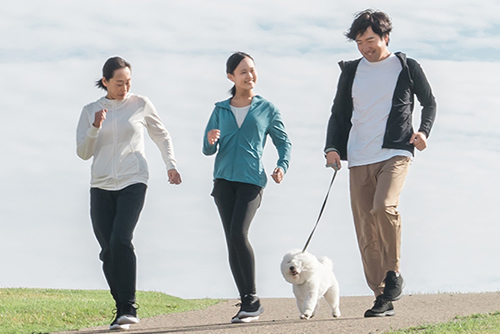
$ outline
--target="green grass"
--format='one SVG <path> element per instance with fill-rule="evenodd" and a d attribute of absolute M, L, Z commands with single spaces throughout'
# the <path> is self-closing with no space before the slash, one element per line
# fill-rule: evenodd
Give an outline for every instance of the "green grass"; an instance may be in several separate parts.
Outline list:
<path fill-rule="evenodd" d="M 479 314 L 463 317 L 457 317 L 453 320 L 449 322 L 440 324 L 414 327 L 404 330 L 386 332 L 386 334 L 496 334 L 500 333 L 500 311 L 488 314 Z"/>
<path fill-rule="evenodd" d="M 108 325 L 113 319 L 114 302 L 109 292 L 102 290 L 66 290 L 10 288 L 0 290 L 0 334 L 24 334 L 43 333 L 79 329 L 101 325 Z M 141 318 L 151 317 L 156 315 L 174 313 L 203 308 L 216 304 L 219 300 L 206 299 L 196 300 L 186 300 L 157 292 L 147 292 L 137 291 L 137 302 L 140 307 L 138 313 Z"/>

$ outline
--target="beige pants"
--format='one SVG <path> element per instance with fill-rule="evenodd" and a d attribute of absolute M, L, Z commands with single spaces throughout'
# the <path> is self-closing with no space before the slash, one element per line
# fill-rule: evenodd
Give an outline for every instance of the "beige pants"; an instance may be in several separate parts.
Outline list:
<path fill-rule="evenodd" d="M 383 293 L 385 276 L 388 270 L 399 271 L 400 267 L 401 245 L 401 219 L 397 208 L 400 196 L 409 167 L 411 158 L 402 156 L 396 156 L 388 160 L 378 163 L 350 168 L 350 184 L 351 204 L 358 242 L 362 258 L 367 283 L 377 296 Z"/>

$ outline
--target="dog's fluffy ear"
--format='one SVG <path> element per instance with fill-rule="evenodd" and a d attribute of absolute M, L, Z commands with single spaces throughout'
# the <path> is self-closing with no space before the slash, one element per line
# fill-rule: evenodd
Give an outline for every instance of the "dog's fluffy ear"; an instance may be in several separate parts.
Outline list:
<path fill-rule="evenodd" d="M 291 250 L 285 254 L 284 259 L 283 257 L 283 262 L 288 262 L 292 260 L 294 256 L 302 252 L 301 251 L 300 249 L 293 249 Z"/>
<path fill-rule="evenodd" d="M 294 256 L 297 254 L 303 252 L 299 249 L 294 249 L 290 250 L 287 254 L 291 254 L 289 255 Z"/>

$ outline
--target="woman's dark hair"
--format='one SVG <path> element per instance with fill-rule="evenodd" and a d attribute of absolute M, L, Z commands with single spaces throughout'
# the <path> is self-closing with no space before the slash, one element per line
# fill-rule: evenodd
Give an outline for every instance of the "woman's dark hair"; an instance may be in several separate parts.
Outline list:
<path fill-rule="evenodd" d="M 110 58 L 105 62 L 105 63 L 102 70 L 103 75 L 102 76 L 108 81 L 112 78 L 113 78 L 115 70 L 116 70 L 127 67 L 131 70 L 131 64 L 122 58 L 118 56 Z M 96 86 L 105 90 L 107 90 L 103 83 L 102 78 L 100 80 L 96 81 Z"/>
<path fill-rule="evenodd" d="M 234 74 L 234 72 L 237 67 L 244 58 L 250 58 L 253 62 L 253 58 L 249 55 L 243 52 L 236 52 L 231 55 L 228 59 L 226 63 L 226 73 L 229 74 Z M 233 98 L 236 92 L 236 88 L 234 84 L 233 86 L 229 92 L 230 92 Z"/>
<path fill-rule="evenodd" d="M 367 9 L 357 14 L 348 32 L 345 34 L 347 38 L 354 41 L 358 35 L 362 34 L 366 31 L 368 27 L 371 27 L 374 32 L 382 38 L 383 38 L 391 32 L 392 28 L 392 24 L 391 20 L 387 14 L 383 12 L 370 9 Z"/>

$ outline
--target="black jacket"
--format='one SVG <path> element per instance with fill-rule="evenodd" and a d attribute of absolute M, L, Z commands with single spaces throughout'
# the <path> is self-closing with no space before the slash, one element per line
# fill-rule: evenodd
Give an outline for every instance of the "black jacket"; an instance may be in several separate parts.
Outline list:
<path fill-rule="evenodd" d="M 428 138 L 436 115 L 436 102 L 430 86 L 420 65 L 414 60 L 406 57 L 404 53 L 397 52 L 395 54 L 402 64 L 402 70 L 399 75 L 392 100 L 392 106 L 388 118 L 382 147 L 387 148 L 408 150 L 414 155 L 414 146 L 409 142 L 413 133 L 412 116 L 414 105 L 414 95 L 416 95 L 422 107 L 420 127 L 418 131 L 424 133 Z M 342 71 L 340 76 L 327 130 L 325 151 L 334 150 L 338 152 L 342 160 L 347 160 L 347 142 L 352 125 L 351 120 L 353 111 L 352 88 L 357 67 L 361 59 L 338 63 Z"/>

